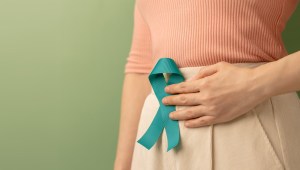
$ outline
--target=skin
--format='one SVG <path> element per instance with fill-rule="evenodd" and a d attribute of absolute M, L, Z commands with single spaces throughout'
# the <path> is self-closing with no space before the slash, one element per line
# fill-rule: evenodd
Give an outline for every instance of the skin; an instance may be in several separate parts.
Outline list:
<path fill-rule="evenodd" d="M 166 87 L 164 91 L 173 95 L 162 98 L 162 102 L 166 105 L 172 105 L 191 106 L 186 109 L 170 112 L 170 118 L 176 120 L 184 121 L 184 125 L 189 128 L 193 128 L 227 122 L 232 120 L 244 114 L 249 111 L 262 101 L 270 97 L 281 94 L 300 90 L 300 69 L 299 65 L 300 61 L 300 50 L 276 61 L 267 63 L 254 68 L 239 67 L 226 62 L 220 62 L 203 68 L 195 76 L 188 80 L 177 84 L 173 84 Z"/>
<path fill-rule="evenodd" d="M 192 106 L 187 109 L 171 112 L 170 119 L 185 121 L 185 127 L 194 128 L 219 123 L 226 122 L 240 116 L 250 110 L 256 105 L 262 101 L 272 96 L 300 90 L 300 50 L 283 58 L 254 68 L 250 68 L 238 67 L 226 62 L 221 62 L 205 67 L 197 74 L 189 80 L 184 82 L 167 86 L 166 92 L 174 95 L 163 98 L 162 102 L 167 105 L 187 105 Z M 130 73 L 126 73 L 123 84 L 123 88 L 121 108 L 119 133 L 117 151 L 114 164 L 114 170 L 127 170 L 131 168 L 131 163 L 136 134 L 141 111 L 145 98 L 151 91 L 151 86 L 148 79 L 148 74 Z"/>
<path fill-rule="evenodd" d="M 138 123 L 143 104 L 146 97 L 151 91 L 151 86 L 148 79 L 147 74 L 133 73 L 126 73 L 124 78 L 121 103 L 120 123 L 119 130 L 118 142 L 116 155 L 114 163 L 114 170 L 129 170 L 131 167 L 131 163 L 133 152 L 138 125 Z"/>

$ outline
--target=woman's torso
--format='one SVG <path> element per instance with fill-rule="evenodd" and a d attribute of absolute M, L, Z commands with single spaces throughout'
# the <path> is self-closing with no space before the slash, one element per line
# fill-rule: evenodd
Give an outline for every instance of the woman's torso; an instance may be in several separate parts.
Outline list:
<path fill-rule="evenodd" d="M 165 57 L 169 57 L 175 59 L 179 67 L 207 65 L 221 61 L 225 61 L 233 63 L 244 62 L 274 61 L 287 55 L 281 36 L 287 21 L 294 11 L 297 5 L 298 0 L 187 0 L 137 0 L 136 3 L 142 15 L 150 30 L 152 47 L 152 55 L 155 62 L 158 58 Z"/>

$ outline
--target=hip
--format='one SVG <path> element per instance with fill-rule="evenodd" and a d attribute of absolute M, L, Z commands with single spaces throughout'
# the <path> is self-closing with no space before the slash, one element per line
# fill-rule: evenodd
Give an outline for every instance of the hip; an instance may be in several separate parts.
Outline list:
<path fill-rule="evenodd" d="M 139 145 L 135 145 L 134 163 L 140 164 L 136 161 L 147 157 L 157 161 L 155 166 L 161 165 L 172 169 L 210 169 L 213 165 L 217 169 L 227 169 L 224 167 L 236 167 L 236 169 L 276 169 L 281 170 L 285 167 L 293 169 L 300 168 L 300 164 L 298 163 L 297 159 L 300 154 L 300 147 L 296 145 L 300 142 L 300 134 L 296 131 L 300 129 L 300 101 L 296 92 L 292 92 L 270 97 L 262 102 L 246 113 L 239 117 L 229 122 L 207 126 L 199 128 L 186 128 L 181 120 L 179 123 L 181 143 L 178 148 L 170 151 L 167 154 L 164 149 L 167 145 L 166 134 L 164 130 L 160 139 L 152 150 L 146 150 Z M 137 136 L 138 139 L 147 129 L 155 115 L 159 107 L 159 103 L 152 88 L 151 92 L 145 99 L 140 119 Z M 178 68 L 186 80 L 200 71 L 204 66 L 198 67 L 190 67 Z M 255 67 L 268 62 L 261 62 L 257 63 L 234 63 L 234 65 L 245 67 Z M 176 106 L 176 110 L 184 109 L 188 106 Z M 164 76 L 168 80 L 168 73 Z M 145 166 L 148 162 L 143 160 Z M 155 160 L 159 158 L 165 161 Z M 204 161 L 196 163 L 200 160 Z"/>

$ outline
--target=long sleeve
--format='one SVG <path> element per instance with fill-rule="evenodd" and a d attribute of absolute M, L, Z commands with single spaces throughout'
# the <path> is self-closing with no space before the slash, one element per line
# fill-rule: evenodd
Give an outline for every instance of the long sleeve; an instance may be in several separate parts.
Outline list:
<path fill-rule="evenodd" d="M 150 72 L 152 68 L 152 53 L 151 40 L 151 36 L 149 28 L 147 24 L 143 18 L 140 12 L 136 3 L 135 2 L 134 11 L 134 22 L 132 39 L 130 52 L 126 59 L 125 70 L 124 68 L 124 73 L 130 73 L 128 72 L 137 73 L 150 73 Z"/>

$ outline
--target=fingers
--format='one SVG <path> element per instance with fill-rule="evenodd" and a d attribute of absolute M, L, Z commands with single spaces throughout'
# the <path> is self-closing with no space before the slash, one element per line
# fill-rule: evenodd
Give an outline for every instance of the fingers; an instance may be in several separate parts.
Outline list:
<path fill-rule="evenodd" d="M 218 63 L 220 64 L 216 64 L 204 67 L 194 76 L 192 78 L 188 79 L 185 81 L 180 83 L 169 85 L 165 87 L 165 92 L 170 94 L 183 93 L 192 93 L 199 92 L 201 88 L 200 89 L 201 85 L 208 81 L 211 75 L 215 74 L 218 70 L 220 66 L 223 62 Z M 195 81 L 192 81 L 193 80 Z"/>
<path fill-rule="evenodd" d="M 205 106 L 201 105 L 197 105 L 199 106 L 188 107 L 190 108 L 175 111 L 171 112 L 169 116 L 170 116 L 171 119 L 176 120 L 187 120 L 197 118 L 201 116 L 203 116 L 207 114 L 205 111 Z"/>
<path fill-rule="evenodd" d="M 209 113 L 209 111 L 206 107 L 202 105 L 197 105 L 199 106 L 194 106 L 186 109 L 180 110 L 175 111 L 170 113 L 169 117 L 174 120 L 185 121 L 184 124 L 186 127 L 190 128 L 194 128 L 198 127 L 211 125 L 217 123 L 217 117 L 213 113 Z"/>
<path fill-rule="evenodd" d="M 218 70 L 218 64 L 214 64 L 212 65 L 206 66 L 200 69 L 199 73 L 195 75 L 189 79 L 186 80 L 186 82 L 188 82 L 194 80 L 200 79 L 211 75 L 217 72 Z"/>
<path fill-rule="evenodd" d="M 211 125 L 216 123 L 215 121 L 215 117 L 213 116 L 202 116 L 194 119 L 192 119 L 185 121 L 184 125 L 187 127 L 191 128 L 195 128 L 205 126 Z"/>
<path fill-rule="evenodd" d="M 199 97 L 200 96 L 199 93 L 189 93 L 185 94 L 179 94 L 175 95 L 167 96 L 162 99 L 162 103 L 166 105 L 171 105 L 192 106 L 201 104 L 201 101 Z"/>
<path fill-rule="evenodd" d="M 165 91 L 165 92 L 170 94 L 183 93 L 192 93 L 199 92 L 200 90 L 199 86 L 199 82 L 197 81 L 193 81 L 189 82 L 183 82 L 179 83 L 166 86 Z"/>

